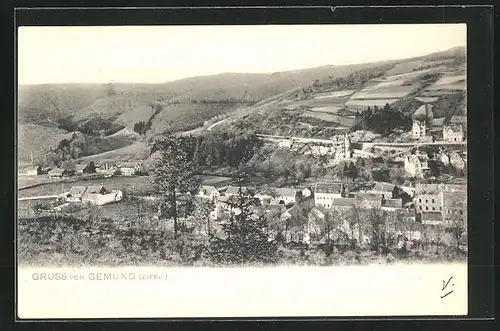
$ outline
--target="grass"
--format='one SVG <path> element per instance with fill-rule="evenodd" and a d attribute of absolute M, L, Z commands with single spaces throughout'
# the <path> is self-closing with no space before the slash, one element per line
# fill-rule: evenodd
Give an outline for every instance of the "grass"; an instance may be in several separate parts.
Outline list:
<path fill-rule="evenodd" d="M 71 134 L 58 128 L 53 124 L 35 124 L 31 123 L 29 124 L 22 124 L 18 125 L 18 158 L 20 162 L 30 162 L 30 154 L 33 153 L 35 164 L 45 161 L 45 156 L 48 150 L 57 147 L 60 140 L 71 137 Z"/>
<path fill-rule="evenodd" d="M 207 240 L 200 237 L 187 234 L 175 241 L 172 237 L 172 230 L 167 227 L 156 230 L 136 227 L 122 220 L 100 220 L 94 222 L 65 217 L 42 217 L 35 219 L 18 219 L 18 259 L 21 265 L 78 266 L 161 265 L 184 266 L 217 266 L 209 258 Z M 384 253 L 372 250 L 368 247 L 351 249 L 344 245 L 336 245 L 328 249 L 317 244 L 306 247 L 300 244 L 279 244 L 277 265 L 327 266 L 334 265 L 354 265 L 385 264 L 399 262 L 439 262 L 466 261 L 467 256 L 465 252 L 456 250 L 453 245 L 437 247 L 432 244 L 411 248 L 407 252 L 393 247 Z M 133 215 L 134 210 L 124 210 L 124 218 Z"/>

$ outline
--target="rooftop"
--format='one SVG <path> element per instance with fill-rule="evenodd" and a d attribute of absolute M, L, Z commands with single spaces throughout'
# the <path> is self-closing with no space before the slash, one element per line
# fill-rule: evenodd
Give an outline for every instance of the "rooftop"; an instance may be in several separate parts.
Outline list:
<path fill-rule="evenodd" d="M 385 182 L 377 182 L 373 188 L 372 189 L 372 190 L 377 191 L 392 191 L 396 186 L 393 184 Z"/>
<path fill-rule="evenodd" d="M 213 192 L 218 190 L 215 187 L 211 186 L 202 185 L 200 188 L 200 192 L 201 190 L 205 195 L 209 195 L 213 193 L 215 193 Z"/>
<path fill-rule="evenodd" d="M 459 132 L 463 131 L 462 126 L 460 125 L 455 125 L 451 124 L 453 125 L 445 125 L 443 129 L 443 130 L 455 132 Z"/>
<path fill-rule="evenodd" d="M 413 114 L 413 118 L 420 116 L 426 116 L 429 118 L 433 118 L 432 105 L 428 104 L 422 104 Z"/>
<path fill-rule="evenodd" d="M 385 202 L 384 207 L 395 208 L 402 208 L 402 199 L 386 199 Z"/>
<path fill-rule="evenodd" d="M 455 124 L 466 124 L 467 118 L 466 116 L 454 115 L 451 118 L 450 123 Z"/>
<path fill-rule="evenodd" d="M 443 191 L 443 205 L 447 207 L 458 207 L 462 206 L 466 204 L 467 198 L 467 192 L 464 191 L 460 192 Z"/>
<path fill-rule="evenodd" d="M 239 194 L 239 189 L 241 188 L 233 186 L 229 186 L 226 191 L 226 195 L 229 194 L 235 194 L 235 195 Z M 242 192 L 244 193 L 248 190 L 247 189 L 246 187 L 241 187 Z"/>
<path fill-rule="evenodd" d="M 105 188 L 101 185 L 98 185 L 94 186 L 89 186 L 87 192 L 87 193 L 92 194 L 97 194 L 101 193 L 101 191 Z"/>
<path fill-rule="evenodd" d="M 74 195 L 82 195 L 85 191 L 86 188 L 81 186 L 74 186 L 69 190 L 69 194 Z"/>
<path fill-rule="evenodd" d="M 339 183 L 317 183 L 315 188 L 315 192 L 318 193 L 326 193 L 337 194 L 341 194 L 343 190 L 343 183 L 337 182 Z"/>
<path fill-rule="evenodd" d="M 438 184 L 416 184 L 415 187 L 415 193 L 416 195 L 421 194 L 436 194 L 440 192 L 440 185 Z"/>
<path fill-rule="evenodd" d="M 422 220 L 437 221 L 442 221 L 442 214 L 439 212 L 422 212 L 421 214 L 421 218 Z"/>
<path fill-rule="evenodd" d="M 355 199 L 353 198 L 333 198 L 331 204 L 333 205 L 331 206 L 348 207 L 353 207 L 355 204 Z"/>
<path fill-rule="evenodd" d="M 297 190 L 292 188 L 276 188 L 275 190 L 278 195 L 280 196 L 295 197 L 297 193 Z"/>
<path fill-rule="evenodd" d="M 359 199 L 377 201 L 382 200 L 382 196 L 380 194 L 376 194 L 367 192 L 357 192 L 356 194 L 356 198 Z"/>

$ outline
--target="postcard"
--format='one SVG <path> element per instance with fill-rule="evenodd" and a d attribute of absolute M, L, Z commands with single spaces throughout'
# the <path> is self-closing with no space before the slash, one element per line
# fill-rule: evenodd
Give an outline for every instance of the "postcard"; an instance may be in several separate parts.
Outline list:
<path fill-rule="evenodd" d="M 465 24 L 435 24 L 317 25 L 35 26 L 21 26 L 17 32 L 17 288 L 18 319 L 357 317 L 467 315 L 467 73 Z"/>

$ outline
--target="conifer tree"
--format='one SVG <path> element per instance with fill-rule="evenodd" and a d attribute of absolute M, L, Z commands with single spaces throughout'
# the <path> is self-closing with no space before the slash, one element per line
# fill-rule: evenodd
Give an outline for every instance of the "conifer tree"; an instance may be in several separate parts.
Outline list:
<path fill-rule="evenodd" d="M 197 176 L 198 172 L 198 166 L 193 160 L 188 142 L 181 138 L 170 136 L 161 141 L 154 146 L 159 151 L 159 155 L 155 162 L 153 169 L 153 185 L 160 196 L 160 209 L 162 216 L 173 219 L 175 237 L 177 237 L 179 228 L 178 223 L 179 210 L 184 206 L 188 206 L 194 195 L 198 192 L 200 185 L 200 178 Z"/>
<path fill-rule="evenodd" d="M 267 227 L 267 220 L 264 214 L 260 215 L 257 211 L 257 204 L 251 192 L 244 189 L 240 182 L 238 195 L 232 196 L 228 203 L 230 211 L 227 220 L 221 226 L 225 235 L 224 238 L 213 238 L 210 245 L 211 257 L 215 262 L 225 264 L 262 263 L 271 263 L 277 260 L 277 244 L 268 240 Z"/>

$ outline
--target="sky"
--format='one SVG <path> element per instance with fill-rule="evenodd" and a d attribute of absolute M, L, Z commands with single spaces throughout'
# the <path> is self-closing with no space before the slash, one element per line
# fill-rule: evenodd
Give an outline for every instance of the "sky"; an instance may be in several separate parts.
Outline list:
<path fill-rule="evenodd" d="M 269 73 L 281 71 L 302 69 L 327 65 L 340 65 L 408 58 L 445 50 L 453 47 L 466 45 L 466 24 L 396 24 L 390 25 L 317 25 L 201 26 L 123 26 L 95 27 L 20 27 L 18 31 L 18 84 L 76 83 L 102 83 L 119 82 L 142 83 L 160 83 L 190 77 L 231 72 L 246 73 Z"/>

